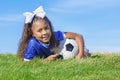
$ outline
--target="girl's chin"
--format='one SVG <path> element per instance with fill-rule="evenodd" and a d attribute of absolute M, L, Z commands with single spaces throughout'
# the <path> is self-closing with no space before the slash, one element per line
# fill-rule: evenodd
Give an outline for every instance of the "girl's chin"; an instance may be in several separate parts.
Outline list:
<path fill-rule="evenodd" d="M 43 43 L 48 44 L 49 43 L 48 39 L 47 41 L 42 41 Z"/>

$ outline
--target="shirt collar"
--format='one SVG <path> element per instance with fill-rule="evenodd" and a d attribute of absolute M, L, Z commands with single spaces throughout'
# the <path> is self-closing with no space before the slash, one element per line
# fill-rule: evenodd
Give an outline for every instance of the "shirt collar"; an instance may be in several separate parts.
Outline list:
<path fill-rule="evenodd" d="M 42 41 L 39 41 L 41 45 L 47 48 L 50 48 L 50 44 L 46 44 L 41 42 Z"/>

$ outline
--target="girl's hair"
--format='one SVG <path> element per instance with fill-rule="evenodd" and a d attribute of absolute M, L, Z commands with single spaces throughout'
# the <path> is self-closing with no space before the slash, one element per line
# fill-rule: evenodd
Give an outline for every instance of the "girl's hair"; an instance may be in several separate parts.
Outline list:
<path fill-rule="evenodd" d="M 24 28 L 22 36 L 20 40 L 20 43 L 18 48 L 17 55 L 19 58 L 23 58 L 26 47 L 29 40 L 32 35 L 32 33 L 31 28 L 33 23 L 41 19 L 42 18 L 40 18 L 36 16 L 35 15 L 31 23 L 24 24 Z M 59 43 L 56 39 L 54 34 L 52 25 L 49 19 L 45 16 L 44 19 L 49 26 L 50 26 L 51 34 L 52 34 L 50 40 L 50 46 L 53 51 L 58 47 Z"/>

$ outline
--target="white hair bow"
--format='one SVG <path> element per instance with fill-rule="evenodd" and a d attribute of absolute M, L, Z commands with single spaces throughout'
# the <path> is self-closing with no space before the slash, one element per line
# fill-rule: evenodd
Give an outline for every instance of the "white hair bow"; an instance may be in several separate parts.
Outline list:
<path fill-rule="evenodd" d="M 22 15 L 26 16 L 25 24 L 26 23 L 31 23 L 32 20 L 35 15 L 41 18 L 44 18 L 46 14 L 42 6 L 38 7 L 35 11 L 31 12 L 26 12 Z"/>

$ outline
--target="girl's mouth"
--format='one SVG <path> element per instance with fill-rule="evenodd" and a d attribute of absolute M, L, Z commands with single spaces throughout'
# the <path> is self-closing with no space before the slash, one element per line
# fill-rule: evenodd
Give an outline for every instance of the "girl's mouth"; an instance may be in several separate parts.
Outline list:
<path fill-rule="evenodd" d="M 49 39 L 49 35 L 46 35 L 42 37 L 42 39 L 47 40 Z"/>

